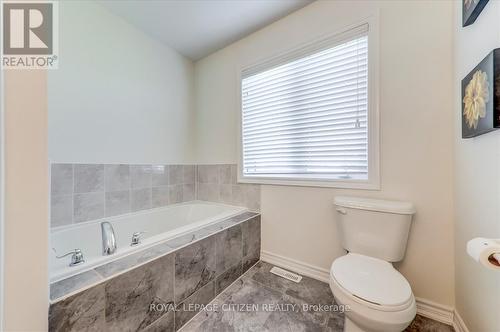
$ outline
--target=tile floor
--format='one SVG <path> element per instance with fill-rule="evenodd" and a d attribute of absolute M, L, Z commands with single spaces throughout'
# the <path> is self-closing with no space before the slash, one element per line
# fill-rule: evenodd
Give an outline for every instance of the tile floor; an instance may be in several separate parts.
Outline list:
<path fill-rule="evenodd" d="M 212 301 L 211 305 L 197 315 L 180 330 L 184 332 L 219 331 L 327 331 L 342 332 L 344 316 L 342 312 L 309 311 L 303 309 L 310 304 L 321 304 L 332 308 L 335 303 L 328 284 L 306 277 L 298 284 L 274 275 L 269 272 L 273 265 L 263 262 L 259 262 L 232 285 Z M 453 332 L 453 328 L 449 326 L 417 315 L 414 321 L 405 331 L 410 332 Z"/>

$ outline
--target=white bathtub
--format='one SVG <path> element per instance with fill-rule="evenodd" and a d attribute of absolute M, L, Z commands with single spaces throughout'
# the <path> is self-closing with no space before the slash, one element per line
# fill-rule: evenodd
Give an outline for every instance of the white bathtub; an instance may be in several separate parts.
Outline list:
<path fill-rule="evenodd" d="M 69 267 L 70 256 L 58 260 L 54 251 L 50 249 L 50 281 L 54 282 L 95 267 L 183 234 L 206 226 L 221 220 L 238 214 L 247 210 L 246 208 L 199 201 L 194 201 L 160 208 L 117 216 L 73 225 L 57 227 L 51 230 L 50 242 L 51 248 L 55 249 L 59 256 L 75 249 L 81 249 L 86 262 L 77 266 Z M 118 249 L 113 255 L 103 256 L 102 251 L 102 237 L 100 224 L 105 221 L 110 222 L 114 229 Z M 147 232 L 141 235 L 141 244 L 131 247 L 130 245 L 133 232 Z"/>

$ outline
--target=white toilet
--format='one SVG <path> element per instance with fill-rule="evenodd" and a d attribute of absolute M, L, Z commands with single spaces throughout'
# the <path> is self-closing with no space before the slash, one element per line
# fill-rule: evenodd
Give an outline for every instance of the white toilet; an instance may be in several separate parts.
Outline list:
<path fill-rule="evenodd" d="M 415 211 L 413 204 L 405 202 L 378 200 L 362 198 L 346 197 L 336 197 L 334 202 L 338 213 L 340 238 L 343 246 L 348 253 L 333 262 L 330 272 L 330 287 L 338 304 L 349 306 L 345 313 L 344 332 L 363 331 L 398 332 L 402 331 L 409 325 L 416 315 L 416 303 L 409 282 L 392 266 L 392 262 L 403 260 L 412 218 Z"/>

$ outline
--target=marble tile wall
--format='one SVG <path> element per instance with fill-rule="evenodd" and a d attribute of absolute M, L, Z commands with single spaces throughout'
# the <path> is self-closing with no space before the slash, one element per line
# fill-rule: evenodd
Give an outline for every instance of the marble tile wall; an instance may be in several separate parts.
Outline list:
<path fill-rule="evenodd" d="M 251 184 L 237 183 L 237 166 L 230 164 L 224 164 L 222 165 L 198 165 L 197 170 L 197 199 L 247 207 L 253 211 L 260 211 L 261 186 L 257 184 Z"/>
<path fill-rule="evenodd" d="M 67 164 L 53 163 L 51 167 L 51 227 L 60 226 L 154 208 L 196 199 L 196 165 L 139 165 L 117 164 Z"/>
<path fill-rule="evenodd" d="M 190 304 L 207 304 L 252 266 L 249 262 L 257 263 L 260 258 L 260 215 L 248 212 L 221 222 L 217 227 L 195 232 L 187 244 L 144 264 L 131 269 L 127 264 L 136 260 L 124 258 L 127 262 L 118 263 L 125 269 L 123 273 L 110 277 L 108 268 L 96 269 L 92 272 L 102 274 L 105 278 L 98 284 L 74 294 L 74 291 L 53 301 L 49 310 L 49 331 L 177 331 L 197 313 Z M 68 289 L 68 281 L 64 280 L 51 285 L 51 295 L 56 294 L 60 296 L 62 292 L 59 288 Z M 151 304 L 157 304 L 167 310 L 151 310 Z M 117 264 L 112 262 L 111 270 L 116 271 Z M 254 250 L 244 249 L 257 246 Z M 71 283 L 78 282 L 72 277 Z M 141 257 L 149 254 L 141 252 Z"/>
<path fill-rule="evenodd" d="M 117 164 L 75 164 L 53 163 L 51 167 L 51 227 L 61 226 L 129 213 L 197 199 L 247 207 L 253 211 L 260 211 L 260 185 L 237 183 L 236 165 L 139 165 Z"/>

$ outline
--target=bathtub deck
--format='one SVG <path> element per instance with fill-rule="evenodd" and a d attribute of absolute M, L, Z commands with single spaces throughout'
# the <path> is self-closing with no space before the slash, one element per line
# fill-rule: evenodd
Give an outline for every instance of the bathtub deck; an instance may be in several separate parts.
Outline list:
<path fill-rule="evenodd" d="M 148 248 L 140 249 L 135 253 L 122 257 L 100 266 L 77 273 L 77 274 L 50 284 L 50 302 L 54 303 L 74 294 L 89 288 L 95 285 L 133 269 L 166 255 L 176 251 L 178 249 L 186 246 L 242 223 L 258 215 L 257 213 L 247 211 L 196 230 L 171 239 L 167 241 Z"/>
<path fill-rule="evenodd" d="M 209 228 L 213 233 L 207 236 L 201 236 L 198 240 L 196 235 L 210 233 L 206 229 L 201 232 L 197 231 L 185 239 L 189 242 L 160 257 L 155 256 L 157 251 L 150 252 L 145 249 L 148 257 L 154 253 L 155 258 L 138 264 L 135 259 L 130 259 L 117 265 L 121 268 L 129 266 L 130 261 L 134 263 L 132 267 L 99 281 L 87 288 L 80 289 L 57 299 L 50 304 L 48 316 L 49 332 L 110 331 L 160 331 L 164 332 L 178 330 L 190 320 L 198 312 L 190 307 L 202 304 L 208 304 L 243 274 L 259 262 L 261 248 L 260 244 L 261 218 L 258 214 L 246 212 L 238 216 L 223 221 L 222 227 Z M 73 279 L 64 284 L 57 283 L 67 292 L 71 287 Z"/>
<path fill-rule="evenodd" d="M 304 305 L 313 304 L 331 305 L 335 303 L 329 287 L 326 283 L 305 277 L 298 284 L 274 275 L 269 272 L 272 266 L 268 263 L 260 262 L 251 269 L 211 302 L 214 310 L 201 311 L 179 331 L 186 332 L 219 331 L 329 331 L 342 332 L 344 316 L 342 312 L 316 312 L 303 310 Z M 453 332 L 453 327 L 422 317 L 418 315 L 405 332 Z M 246 309 L 237 304 L 256 304 L 258 309 L 273 308 L 277 311 L 265 310 L 254 311 L 255 307 Z"/>

